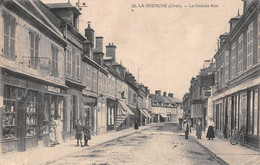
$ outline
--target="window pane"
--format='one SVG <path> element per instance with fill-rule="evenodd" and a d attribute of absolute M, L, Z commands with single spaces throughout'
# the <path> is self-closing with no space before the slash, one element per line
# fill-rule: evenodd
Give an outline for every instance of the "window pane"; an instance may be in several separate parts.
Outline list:
<path fill-rule="evenodd" d="M 11 38 L 15 39 L 15 33 L 16 23 L 15 19 L 11 19 L 10 22 L 11 34 Z"/>
<path fill-rule="evenodd" d="M 4 36 L 4 55 L 9 56 L 9 37 L 5 35 Z"/>

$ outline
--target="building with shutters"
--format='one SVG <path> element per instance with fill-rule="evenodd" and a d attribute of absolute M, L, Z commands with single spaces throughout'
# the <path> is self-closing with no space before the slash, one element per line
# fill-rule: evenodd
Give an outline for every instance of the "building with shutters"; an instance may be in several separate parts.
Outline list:
<path fill-rule="evenodd" d="M 217 135 L 224 138 L 229 138 L 230 134 L 229 131 L 238 130 L 245 132 L 245 139 L 246 143 L 259 147 L 259 104 L 260 62 L 260 53 L 259 49 L 260 41 L 259 42 L 260 29 L 259 1 L 253 0 L 244 0 L 244 10 L 242 15 L 239 14 L 235 17 L 230 19 L 230 32 L 220 36 L 220 47 L 214 57 L 216 60 L 216 89 L 213 95 L 213 113 L 216 130 Z"/>
<path fill-rule="evenodd" d="M 0 130 L 1 134 L 0 136 L 1 148 L 2 153 L 13 151 L 24 151 L 31 147 L 42 146 L 47 146 L 49 141 L 50 123 L 51 117 L 57 118 L 59 115 L 61 118 L 63 135 L 66 136 L 69 132 L 70 118 L 66 115 L 69 113 L 66 108 L 67 87 L 65 81 L 64 65 L 67 42 L 60 28 L 62 21 L 51 12 L 48 7 L 39 1 L 1 1 L 0 8 L 0 26 L 2 30 L 0 30 L 0 44 L 1 50 L 0 63 L 1 79 L 0 84 L 1 88 L 0 99 L 0 105 L 1 111 L 0 116 L 1 122 Z"/>

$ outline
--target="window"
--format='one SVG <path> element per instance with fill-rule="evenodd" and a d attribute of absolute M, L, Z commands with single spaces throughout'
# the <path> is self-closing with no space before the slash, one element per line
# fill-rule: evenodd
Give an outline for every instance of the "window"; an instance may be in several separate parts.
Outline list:
<path fill-rule="evenodd" d="M 66 67 L 66 72 L 68 75 L 72 75 L 72 53 L 71 49 L 68 49 L 67 52 Z"/>
<path fill-rule="evenodd" d="M 3 50 L 4 56 L 8 57 L 9 58 L 15 58 L 15 47 L 16 29 L 16 22 L 15 18 L 13 18 L 10 14 L 4 13 L 3 15 L 4 33 L 4 46 Z"/>
<path fill-rule="evenodd" d="M 37 109 L 37 93 L 33 91 L 28 91 L 27 96 L 27 100 L 26 113 L 26 136 L 33 136 L 37 135 L 36 127 L 37 125 Z"/>
<path fill-rule="evenodd" d="M 80 74 L 80 55 L 77 51 L 76 58 L 76 78 L 79 78 Z"/>
<path fill-rule="evenodd" d="M 98 88 L 99 92 L 102 92 L 102 75 L 103 74 L 99 73 L 98 78 Z"/>
<path fill-rule="evenodd" d="M 227 49 L 225 52 L 225 83 L 228 83 L 229 77 L 229 52 Z"/>
<path fill-rule="evenodd" d="M 15 138 L 16 134 L 16 129 L 15 131 L 17 115 L 16 114 L 16 98 L 15 93 L 16 91 L 14 87 L 6 86 L 4 86 L 4 94 L 3 111 L 3 115 L 2 119 L 3 127 L 3 138 L 6 139 Z"/>
<path fill-rule="evenodd" d="M 105 75 L 103 75 L 103 91 L 106 95 L 106 88 L 107 80 Z"/>
<path fill-rule="evenodd" d="M 136 93 L 134 93 L 133 98 L 133 103 L 136 103 L 137 99 L 137 97 Z"/>
<path fill-rule="evenodd" d="M 97 72 L 94 68 L 93 72 L 92 83 L 92 90 L 96 92 L 97 92 Z"/>
<path fill-rule="evenodd" d="M 247 33 L 247 67 L 248 67 L 252 66 L 253 62 L 253 23 L 251 23 L 248 28 Z"/>
<path fill-rule="evenodd" d="M 52 68 L 51 72 L 53 76 L 58 76 L 58 51 L 59 51 L 57 46 L 56 46 L 52 44 L 51 46 L 52 52 Z"/>
<path fill-rule="evenodd" d="M 31 52 L 30 65 L 32 67 L 37 68 L 38 62 L 39 47 L 39 43 L 40 37 L 39 39 L 39 34 L 36 33 L 32 31 L 29 32 L 30 40 L 30 54 Z"/>
<path fill-rule="evenodd" d="M 260 14 L 258 17 L 258 61 L 260 61 Z"/>
<path fill-rule="evenodd" d="M 231 57 L 231 78 L 234 78 L 236 74 L 236 42 L 232 44 Z"/>
<path fill-rule="evenodd" d="M 86 66 L 86 84 L 87 88 L 91 88 L 91 77 L 90 66 Z"/>
<path fill-rule="evenodd" d="M 238 73 L 241 73 L 243 70 L 243 34 L 241 34 L 240 38 L 239 36 L 238 51 Z"/>

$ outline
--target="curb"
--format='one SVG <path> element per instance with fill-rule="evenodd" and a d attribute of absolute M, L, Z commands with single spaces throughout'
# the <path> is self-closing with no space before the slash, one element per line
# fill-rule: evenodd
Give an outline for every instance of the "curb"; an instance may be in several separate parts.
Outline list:
<path fill-rule="evenodd" d="M 224 165 L 229 165 L 229 164 L 216 154 L 207 147 L 198 141 L 192 136 L 188 136 L 190 137 L 191 137 L 191 138 L 195 143 L 199 145 L 206 150 L 217 159 Z"/>
<path fill-rule="evenodd" d="M 100 143 L 98 143 L 93 145 L 93 146 L 86 148 L 83 147 L 81 150 L 73 152 L 70 153 L 55 159 L 50 160 L 43 163 L 38 164 L 40 165 L 47 164 L 51 164 L 55 162 L 57 160 L 59 160 L 65 157 L 75 154 L 79 153 L 87 149 L 91 149 L 102 145 L 110 142 L 115 141 L 119 139 L 127 137 L 137 132 L 135 131 L 115 138 L 108 140 L 105 141 Z M 140 131 L 146 130 L 154 126 L 155 125 L 152 125 L 148 127 L 143 129 L 139 130 Z"/>

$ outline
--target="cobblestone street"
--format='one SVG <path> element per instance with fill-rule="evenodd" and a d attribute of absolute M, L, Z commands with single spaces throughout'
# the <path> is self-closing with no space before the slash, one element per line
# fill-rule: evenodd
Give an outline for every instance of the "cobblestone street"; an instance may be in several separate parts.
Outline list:
<path fill-rule="evenodd" d="M 218 160 L 199 145 L 192 140 L 194 139 L 185 140 L 183 131 L 177 131 L 177 127 L 172 124 L 168 124 L 162 125 L 158 125 L 142 131 L 138 131 L 132 135 L 109 142 L 99 146 L 88 149 L 88 148 L 76 154 L 71 155 L 52 162 L 48 162 L 47 164 L 55 165 L 56 164 L 102 164 L 146 164 L 212 164 L 221 164 L 219 160 Z"/>

